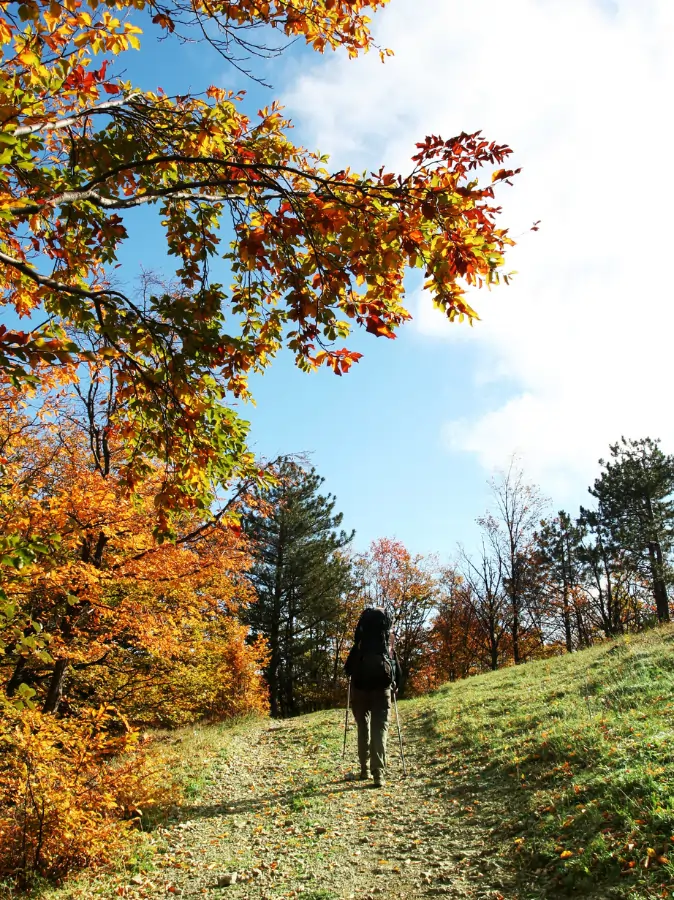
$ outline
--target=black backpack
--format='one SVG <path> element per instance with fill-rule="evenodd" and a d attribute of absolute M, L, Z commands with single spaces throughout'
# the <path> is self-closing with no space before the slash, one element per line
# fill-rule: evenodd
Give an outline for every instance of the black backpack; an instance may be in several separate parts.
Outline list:
<path fill-rule="evenodd" d="M 351 679 L 355 688 L 367 690 L 389 688 L 395 684 L 396 669 L 389 653 L 389 646 L 391 622 L 388 616 L 382 609 L 368 608 L 363 611 L 356 628 L 353 645 L 345 665 L 345 672 Z"/>

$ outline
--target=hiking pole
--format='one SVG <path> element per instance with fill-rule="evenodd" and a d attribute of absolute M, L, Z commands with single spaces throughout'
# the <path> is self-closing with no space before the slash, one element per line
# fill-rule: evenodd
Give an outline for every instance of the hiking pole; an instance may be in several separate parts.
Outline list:
<path fill-rule="evenodd" d="M 403 770 L 403 776 L 406 777 L 407 775 L 406 763 L 404 753 L 403 745 L 399 715 L 396 696 L 396 692 L 393 690 L 394 709 L 395 707 L 397 730 L 398 730 L 399 744 Z"/>
<path fill-rule="evenodd" d="M 407 777 L 407 772 L 403 746 L 399 714 L 397 703 L 397 685 L 394 681 L 392 692 L 394 704 L 399 741 L 400 752 L 403 769 L 403 776 Z M 395 635 L 392 629 L 389 638 L 389 650 L 393 666 L 395 671 L 398 669 L 395 652 Z"/>
<path fill-rule="evenodd" d="M 350 690 L 351 680 L 349 677 L 348 682 L 347 699 L 347 703 L 345 713 L 344 737 L 343 746 L 343 751 L 342 758 L 345 758 L 347 740 L 348 726 L 348 717 L 350 702 Z"/>

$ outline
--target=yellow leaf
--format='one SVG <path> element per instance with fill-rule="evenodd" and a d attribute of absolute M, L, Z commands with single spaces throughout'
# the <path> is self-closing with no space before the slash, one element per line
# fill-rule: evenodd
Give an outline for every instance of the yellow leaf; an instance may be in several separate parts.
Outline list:
<path fill-rule="evenodd" d="M 38 65 L 40 61 L 38 56 L 32 51 L 27 49 L 18 54 L 18 59 L 23 65 L 28 66 Z"/>

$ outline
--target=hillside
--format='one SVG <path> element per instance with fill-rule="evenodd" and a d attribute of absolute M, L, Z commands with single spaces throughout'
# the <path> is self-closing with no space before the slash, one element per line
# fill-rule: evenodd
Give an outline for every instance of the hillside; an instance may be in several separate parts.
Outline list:
<path fill-rule="evenodd" d="M 346 762 L 341 759 L 344 711 L 329 711 L 279 723 L 258 720 L 227 727 L 191 730 L 166 737 L 158 746 L 175 767 L 188 772 L 186 799 L 165 824 L 136 839 L 136 854 L 123 873 L 81 879 L 60 890 L 42 893 L 52 900 L 88 897 L 228 897 L 254 900 L 299 897 L 309 900 L 341 900 L 382 896 L 402 898 L 433 897 L 535 900 L 569 895 L 605 898 L 669 897 L 674 883 L 674 628 L 602 645 L 581 653 L 504 670 L 444 687 L 433 695 L 399 704 L 410 776 L 402 779 L 395 726 L 391 730 L 389 784 L 380 792 L 344 778 L 355 769 L 355 732 L 351 730 Z M 218 888 L 218 878 L 236 871 L 237 883 Z"/>

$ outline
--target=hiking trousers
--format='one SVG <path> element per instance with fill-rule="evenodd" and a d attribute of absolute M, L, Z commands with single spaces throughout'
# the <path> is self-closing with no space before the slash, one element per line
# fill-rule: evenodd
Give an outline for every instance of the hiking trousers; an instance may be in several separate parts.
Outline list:
<path fill-rule="evenodd" d="M 367 690 L 352 688 L 352 709 L 357 726 L 358 742 L 358 753 L 361 769 L 366 769 L 369 761 L 371 770 L 373 775 L 382 774 L 386 767 L 386 749 L 391 703 L 391 689 L 385 689 Z"/>

